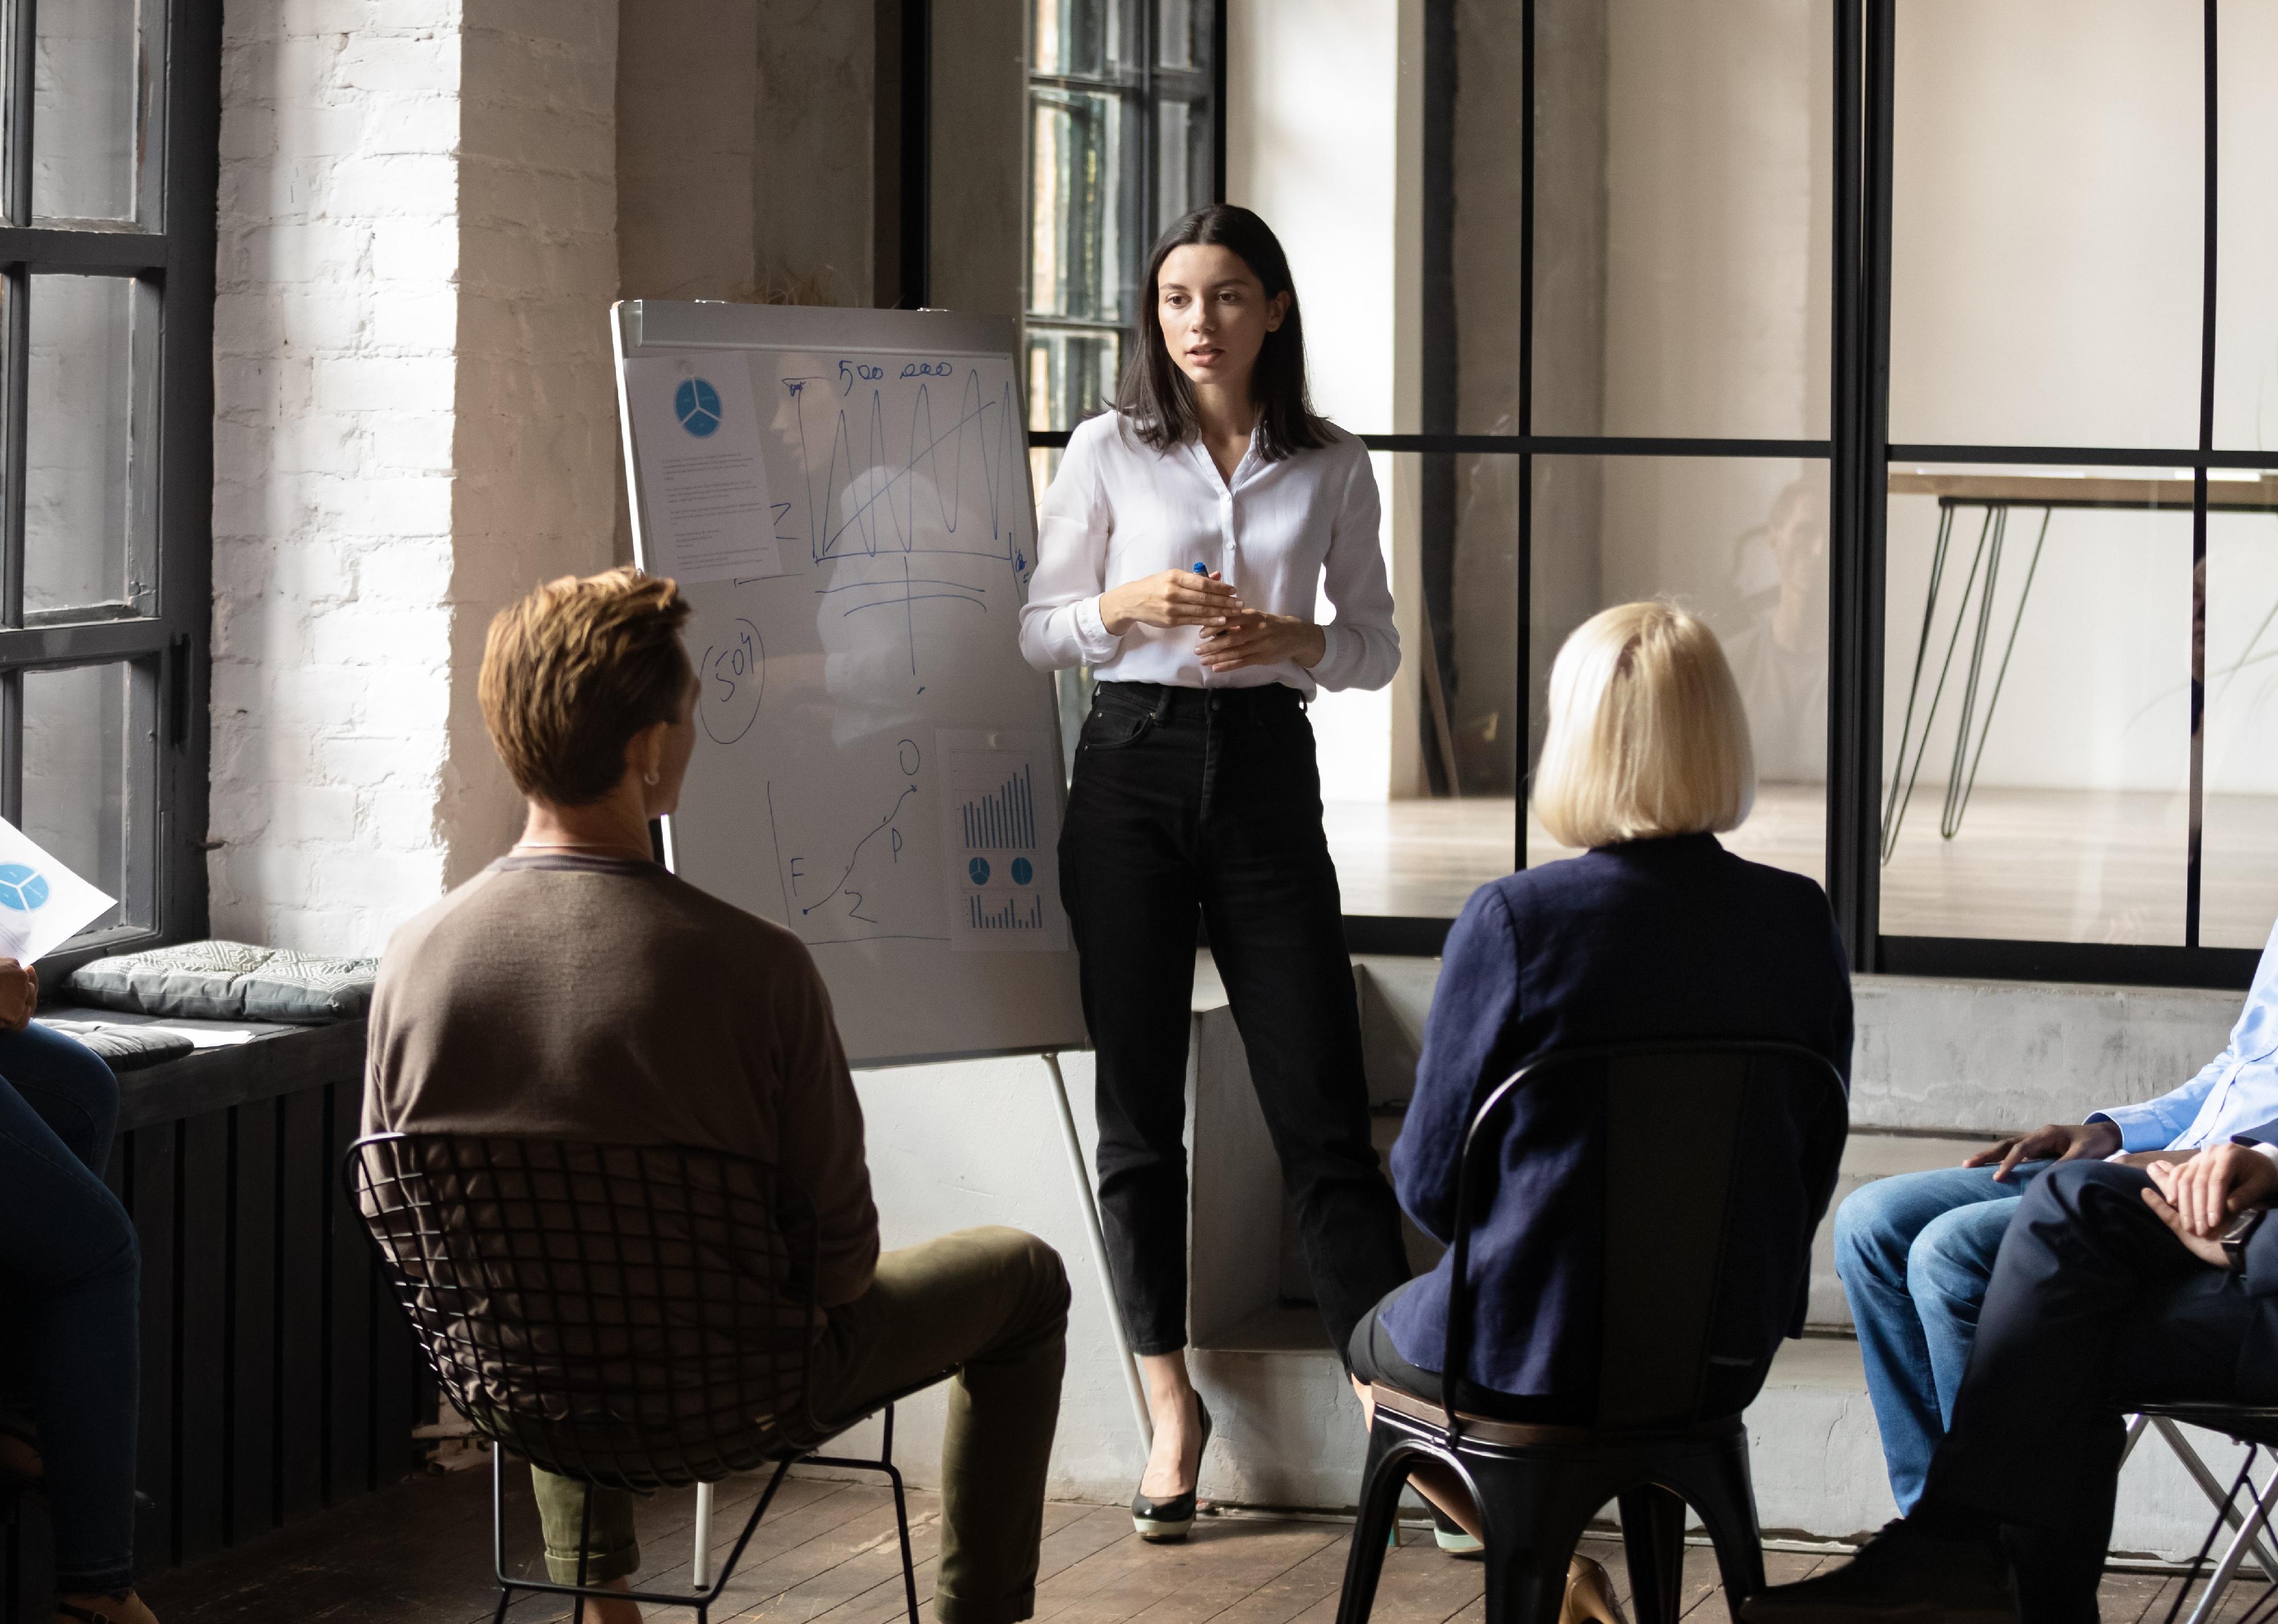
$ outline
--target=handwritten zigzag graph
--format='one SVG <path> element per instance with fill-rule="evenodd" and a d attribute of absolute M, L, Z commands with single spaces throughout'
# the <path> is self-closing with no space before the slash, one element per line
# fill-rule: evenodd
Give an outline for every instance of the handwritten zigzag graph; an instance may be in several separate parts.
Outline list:
<path fill-rule="evenodd" d="M 784 379 L 796 414 L 813 563 L 841 564 L 817 594 L 837 599 L 845 618 L 881 609 L 900 612 L 913 677 L 919 674 L 916 617 L 920 604 L 956 603 L 989 613 L 990 586 L 969 560 L 1003 568 L 1015 586 L 1031 572 L 1018 514 L 1025 506 L 1025 439 L 1010 378 L 993 396 L 984 395 L 979 369 L 966 365 L 955 411 L 945 425 L 936 423 L 933 387 L 951 381 L 954 363 L 868 364 L 841 360 L 837 376 Z M 896 371 L 895 384 L 914 378 L 906 433 L 887 403 L 887 372 Z"/>

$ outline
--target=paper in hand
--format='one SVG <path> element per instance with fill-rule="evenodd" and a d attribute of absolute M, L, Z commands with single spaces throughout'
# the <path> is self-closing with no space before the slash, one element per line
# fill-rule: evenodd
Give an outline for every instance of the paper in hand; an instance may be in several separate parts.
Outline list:
<path fill-rule="evenodd" d="M 28 965 L 57 948 L 114 905 L 115 900 L 61 864 L 13 825 L 0 819 L 0 954 Z"/>

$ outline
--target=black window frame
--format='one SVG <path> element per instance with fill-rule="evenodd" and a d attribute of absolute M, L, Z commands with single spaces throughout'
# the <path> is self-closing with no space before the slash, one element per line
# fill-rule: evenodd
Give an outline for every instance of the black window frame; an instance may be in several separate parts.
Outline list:
<path fill-rule="evenodd" d="M 1833 159 L 1829 436 L 1823 439 L 1542 435 L 1533 432 L 1536 4 L 1523 0 L 1519 386 L 1517 433 L 1456 433 L 1451 296 L 1451 249 L 1454 209 L 1451 111 L 1456 66 L 1455 0 L 1424 0 L 1424 310 L 1420 433 L 1360 434 L 1371 450 L 1421 455 L 1428 594 L 1432 532 L 1453 532 L 1452 503 L 1434 503 L 1433 492 L 1452 484 L 1456 456 L 1511 456 L 1517 467 L 1517 714 L 1534 714 L 1530 643 L 1533 461 L 1537 456 L 1778 458 L 1824 461 L 1830 465 L 1830 664 L 1825 885 L 1854 969 L 1908 975 L 2234 989 L 2250 985 L 2259 950 L 2200 945 L 2208 471 L 2272 466 L 2272 452 L 2217 450 L 2213 441 L 2217 233 L 2217 0 L 2204 0 L 2203 280 L 2198 443 L 2191 448 L 1892 443 L 1889 438 L 1894 46 L 1898 0 L 1837 0 L 1833 34 Z M 1879 920 L 1887 492 L 1892 463 L 2024 464 L 2192 470 L 2194 480 L 2189 825 L 2183 946 L 1884 935 Z M 1349 915 L 1343 923 L 1353 951 L 1429 956 L 1441 952 L 1451 919 Z M 1528 763 L 1522 760 L 1514 819 L 1514 866 L 1525 869 Z M 1224 51 L 1218 54 L 1219 196 L 1223 196 Z M 1031 432 L 1032 448 L 1064 447 L 1065 430 Z"/>
<path fill-rule="evenodd" d="M 150 0 L 157 48 L 141 61 L 141 77 L 155 102 L 157 174 L 142 194 L 157 209 L 157 223 L 33 223 L 36 0 L 8 0 L 0 30 L 6 101 L 6 160 L 0 176 L 0 816 L 21 823 L 23 785 L 23 695 L 25 674 L 126 662 L 140 676 L 152 816 L 149 922 L 84 933 L 42 961 L 49 985 L 98 954 L 203 936 L 209 922 L 205 851 L 209 805 L 213 359 L 222 12 L 218 0 Z M 27 449 L 31 412 L 28 367 L 33 278 L 57 273 L 129 278 L 157 310 L 152 379 L 134 380 L 140 399 L 156 402 L 153 420 L 137 432 L 137 456 L 147 450 L 156 578 L 152 614 L 118 604 L 27 617 L 23 609 Z"/>

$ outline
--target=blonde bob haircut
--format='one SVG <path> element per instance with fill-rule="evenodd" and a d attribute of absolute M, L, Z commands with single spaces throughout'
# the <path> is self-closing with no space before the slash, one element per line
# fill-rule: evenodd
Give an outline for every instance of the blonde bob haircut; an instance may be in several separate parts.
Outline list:
<path fill-rule="evenodd" d="M 1564 642 L 1551 669 L 1547 736 L 1533 782 L 1533 808 L 1552 838 L 1564 846 L 1594 848 L 1634 840 L 1734 829 L 1745 820 L 1754 803 L 1756 777 L 1747 715 L 1724 655 L 1713 632 L 1698 618 L 1668 603 L 1642 601 L 1605 609 L 1580 625 Z"/>

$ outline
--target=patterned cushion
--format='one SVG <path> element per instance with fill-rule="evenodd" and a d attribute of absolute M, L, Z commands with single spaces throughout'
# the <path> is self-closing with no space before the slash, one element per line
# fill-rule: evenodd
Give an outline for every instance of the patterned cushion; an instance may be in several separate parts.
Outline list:
<path fill-rule="evenodd" d="M 195 1046 L 188 1036 L 136 1026 L 102 1023 L 69 1019 L 42 1017 L 39 1023 L 70 1036 L 101 1057 L 116 1075 L 128 1073 L 193 1053 Z"/>
<path fill-rule="evenodd" d="M 204 941 L 95 960 L 73 973 L 66 984 L 76 1000 L 101 1007 L 130 1010 L 162 1017 L 266 1021 L 311 1025 L 355 1018 L 366 1014 L 378 967 L 376 958 L 327 958 L 228 941 Z"/>

